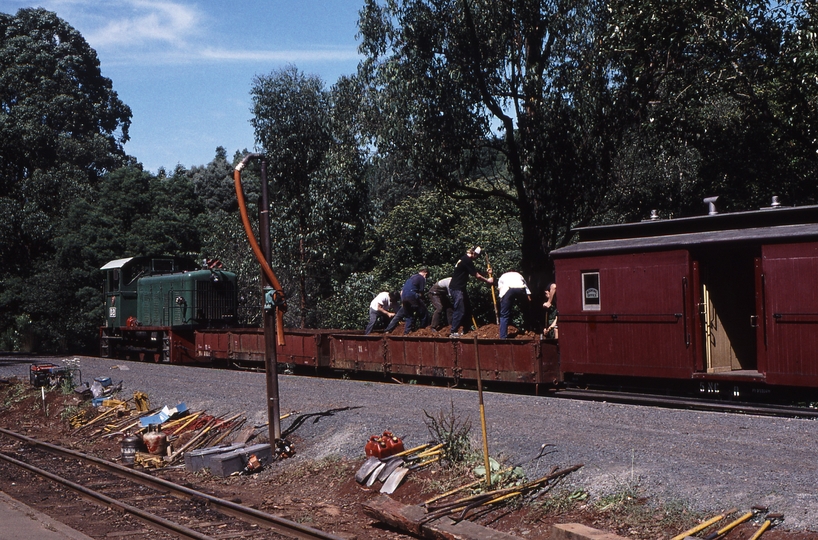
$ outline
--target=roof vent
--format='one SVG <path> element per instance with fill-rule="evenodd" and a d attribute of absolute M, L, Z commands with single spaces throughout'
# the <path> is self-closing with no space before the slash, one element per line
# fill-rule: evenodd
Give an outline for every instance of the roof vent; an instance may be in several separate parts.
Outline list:
<path fill-rule="evenodd" d="M 773 196 L 772 198 L 771 207 L 775 208 L 781 206 L 781 203 L 778 196 Z"/>
<path fill-rule="evenodd" d="M 708 211 L 708 215 L 717 215 L 718 211 L 716 207 L 716 203 L 719 197 L 717 195 L 712 197 L 703 198 L 703 202 L 709 205 Z"/>
<path fill-rule="evenodd" d="M 656 221 L 661 219 L 660 214 L 659 216 L 659 211 L 655 209 L 652 209 L 650 213 L 650 220 L 652 221 Z"/>

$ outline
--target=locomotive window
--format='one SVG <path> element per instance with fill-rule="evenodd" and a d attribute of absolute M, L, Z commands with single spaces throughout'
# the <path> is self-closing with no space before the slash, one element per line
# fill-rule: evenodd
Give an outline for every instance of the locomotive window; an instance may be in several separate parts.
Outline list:
<path fill-rule="evenodd" d="M 592 311 L 598 311 L 601 309 L 600 296 L 600 292 L 599 271 L 594 272 L 586 272 L 582 273 L 583 294 L 583 310 Z"/>
<path fill-rule="evenodd" d="M 109 275 L 110 279 L 109 290 L 112 292 L 119 291 L 120 285 L 120 269 L 115 269 L 110 271 Z"/>
<path fill-rule="evenodd" d="M 170 273 L 174 272 L 174 267 L 173 260 L 169 259 L 155 259 L 152 261 L 153 269 L 153 273 L 159 274 Z"/>

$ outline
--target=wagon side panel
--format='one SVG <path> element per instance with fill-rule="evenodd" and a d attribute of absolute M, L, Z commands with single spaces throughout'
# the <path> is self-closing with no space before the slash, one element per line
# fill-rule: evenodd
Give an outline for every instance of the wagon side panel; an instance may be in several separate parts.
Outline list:
<path fill-rule="evenodd" d="M 694 370 L 696 357 L 691 338 L 695 310 L 691 304 L 690 288 L 692 280 L 690 256 L 684 249 L 663 252 L 607 255 L 559 259 L 555 261 L 556 270 L 560 359 L 563 373 L 603 374 L 644 377 L 690 378 Z"/>
<path fill-rule="evenodd" d="M 818 241 L 793 244 L 765 245 L 762 249 L 762 264 L 764 309 L 762 313 L 764 321 L 760 321 L 766 331 L 766 377 L 768 383 L 777 385 L 818 386 L 818 305 Z"/>

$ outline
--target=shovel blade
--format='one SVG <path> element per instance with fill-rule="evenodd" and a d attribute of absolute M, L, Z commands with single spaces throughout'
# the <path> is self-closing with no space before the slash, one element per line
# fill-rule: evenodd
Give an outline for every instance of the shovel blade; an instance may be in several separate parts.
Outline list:
<path fill-rule="evenodd" d="M 370 474 L 366 482 L 366 487 L 371 487 L 377 480 L 379 474 L 386 464 L 381 461 Z"/>
<path fill-rule="evenodd" d="M 409 471 L 409 469 L 400 465 L 392 472 L 384 483 L 379 493 L 391 494 L 395 491 Z"/>
<path fill-rule="evenodd" d="M 355 474 L 355 480 L 360 484 L 364 484 L 367 478 L 377 466 L 381 464 L 381 461 L 377 458 L 371 455 L 363 464 Z"/>
<path fill-rule="evenodd" d="M 387 461 L 385 466 L 378 475 L 378 480 L 382 482 L 386 481 L 393 471 L 404 464 L 403 458 L 395 458 Z"/>

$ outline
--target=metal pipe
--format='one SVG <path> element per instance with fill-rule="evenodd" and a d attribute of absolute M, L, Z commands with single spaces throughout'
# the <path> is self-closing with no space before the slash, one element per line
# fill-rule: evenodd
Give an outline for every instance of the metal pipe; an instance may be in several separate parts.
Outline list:
<path fill-rule="evenodd" d="M 274 337 L 279 331 L 283 331 L 282 324 L 276 324 L 276 317 L 266 310 L 263 315 L 264 325 L 265 351 L 265 365 L 267 397 L 269 439 L 274 444 L 281 439 L 280 406 L 279 388 L 277 374 L 277 354 Z M 260 216 L 260 234 L 263 252 L 268 265 L 272 263 L 270 232 L 269 197 L 267 175 L 267 160 L 261 157 L 261 193 Z M 273 286 L 262 271 L 262 295 L 264 295 L 264 285 Z M 280 311 L 276 307 L 276 314 Z M 281 339 L 283 344 L 283 333 Z"/>
<path fill-rule="evenodd" d="M 262 270 L 280 298 L 285 299 L 283 290 L 265 257 L 254 235 L 247 213 L 246 206 L 241 179 L 241 172 L 246 166 L 249 161 L 254 158 L 261 158 L 262 154 L 252 153 L 246 155 L 239 164 L 235 167 L 234 176 L 234 184 L 239 208 L 242 220 L 248 240 L 255 256 L 261 266 Z M 281 346 L 285 345 L 283 330 L 283 311 L 280 306 L 276 306 L 277 329 L 278 345 Z"/>

